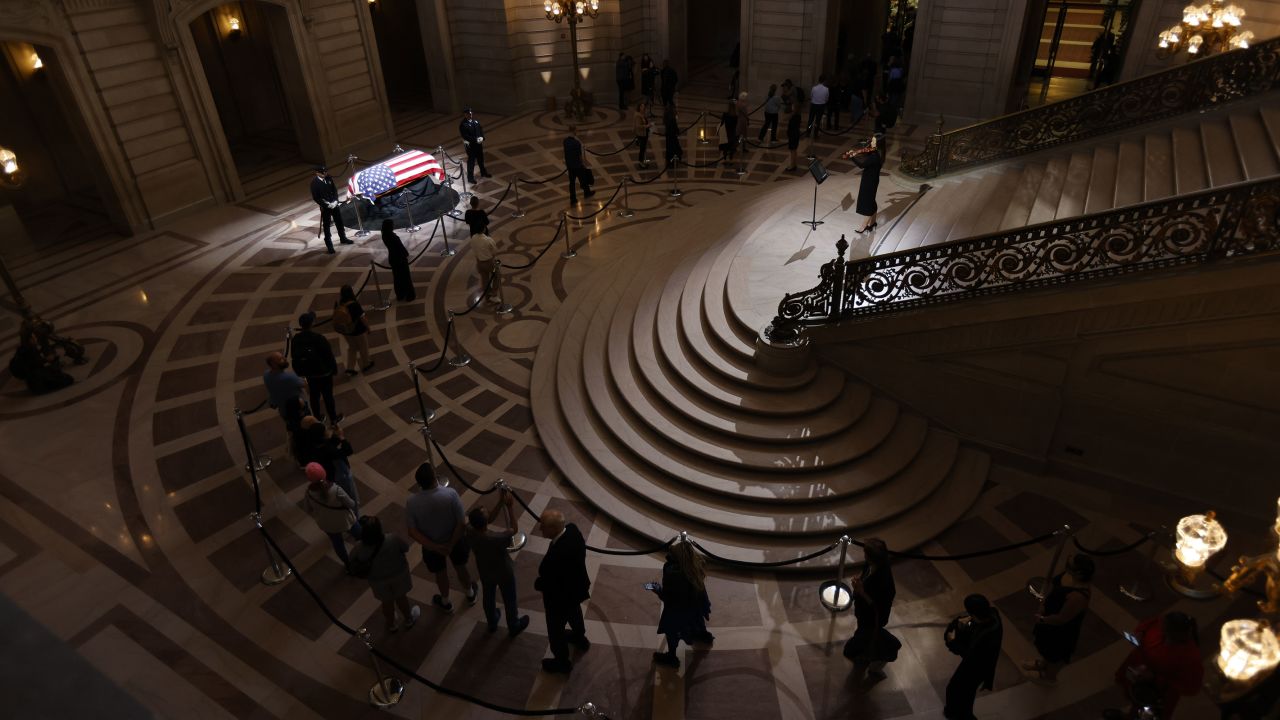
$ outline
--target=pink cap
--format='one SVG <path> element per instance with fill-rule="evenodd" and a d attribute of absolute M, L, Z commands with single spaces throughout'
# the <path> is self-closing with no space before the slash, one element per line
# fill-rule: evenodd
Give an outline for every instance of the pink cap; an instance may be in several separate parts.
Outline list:
<path fill-rule="evenodd" d="M 309 482 L 314 483 L 320 482 L 326 480 L 326 472 L 321 464 L 314 462 L 306 464 L 305 472 Z"/>

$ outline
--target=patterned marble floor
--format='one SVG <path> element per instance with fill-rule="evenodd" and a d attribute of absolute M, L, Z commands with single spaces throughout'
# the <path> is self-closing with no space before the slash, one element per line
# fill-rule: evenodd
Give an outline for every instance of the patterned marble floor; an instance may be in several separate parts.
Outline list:
<path fill-rule="evenodd" d="M 162 717 L 326 718 L 374 716 L 364 699 L 373 680 L 364 647 L 331 624 L 296 579 L 270 588 L 257 582 L 266 562 L 262 541 L 248 519 L 252 498 L 233 411 L 259 405 L 263 356 L 283 346 L 286 326 L 308 307 L 326 312 L 342 283 L 358 284 L 383 253 L 375 235 L 328 256 L 316 236 L 318 217 L 301 177 L 287 175 L 240 204 L 201 212 L 139 237 L 81 240 L 24 258 L 13 269 L 32 303 L 64 331 L 86 341 L 92 361 L 77 369 L 78 384 L 53 396 L 29 398 L 5 370 L 0 377 L 0 590 L 148 708 Z M 539 672 L 548 645 L 532 577 L 547 543 L 520 514 L 530 542 L 517 556 L 521 606 L 533 617 L 530 630 L 515 640 L 487 635 L 477 607 L 446 616 L 426 608 L 433 588 L 415 550 L 413 598 L 425 607 L 423 621 L 410 632 L 383 637 L 377 605 L 363 582 L 345 577 L 324 538 L 299 506 L 305 480 L 282 459 L 261 474 L 267 527 L 329 607 L 347 624 L 371 628 L 381 649 L 430 679 L 509 707 L 537 709 L 594 702 L 615 719 L 936 718 L 954 660 L 941 645 L 941 629 L 969 592 L 985 592 L 1007 616 L 1008 629 L 995 692 L 980 696 L 977 713 L 984 718 L 1090 718 L 1119 701 L 1109 677 L 1126 649 L 1119 632 L 1171 606 L 1201 617 L 1207 648 L 1229 603 L 1189 603 L 1158 587 L 1151 602 L 1135 604 L 1116 590 L 1143 568 L 1144 555 L 1132 553 L 1103 561 L 1079 656 L 1054 689 L 1032 685 L 1016 668 L 1035 657 L 1029 635 L 1034 603 L 1022 587 L 1047 564 L 1051 547 L 1038 545 L 991 557 L 952 562 L 909 561 L 896 565 L 899 593 L 891 627 L 904 641 L 903 655 L 879 684 L 852 684 L 839 648 L 852 631 L 852 616 L 828 614 L 817 602 L 817 578 L 716 570 L 710 584 L 714 649 L 686 652 L 682 671 L 654 670 L 650 661 L 659 606 L 640 586 L 657 575 L 659 557 L 589 556 L 594 592 L 586 611 L 593 650 L 568 678 Z M 745 186 L 809 180 L 786 170 L 783 150 L 750 152 L 744 176 L 720 167 L 680 171 L 683 198 L 672 200 L 667 179 L 630 189 L 631 219 L 606 213 L 571 228 L 578 257 L 564 260 L 555 247 L 528 271 L 507 278 L 512 315 L 499 318 L 487 307 L 457 320 L 458 341 L 475 361 L 430 372 L 424 390 L 438 412 L 433 433 L 464 478 L 483 486 L 503 476 L 535 510 L 562 509 L 594 545 L 629 549 L 643 544 L 579 498 L 541 449 L 528 407 L 528 377 L 541 332 L 567 294 L 618 251 L 610 237 L 627 224 L 678 233 L 681 210 Z M 365 510 L 400 528 L 413 470 L 425 457 L 419 434 L 406 419 L 416 408 L 407 362 L 437 360 L 449 308 L 462 308 L 474 281 L 474 263 L 456 226 L 446 222 L 458 255 L 445 259 L 433 245 L 413 265 L 420 301 L 372 313 L 374 369 L 336 387 Z M 967 518 L 923 549 L 933 553 L 961 553 L 1021 541 L 1069 521 L 1086 544 L 1114 548 L 1182 509 L 1134 505 L 1125 490 L 1041 479 L 1001 469 Z M 484 118 L 492 178 L 474 188 L 491 206 L 515 176 L 543 179 L 559 172 L 562 123 L 549 112 Z M 524 219 L 511 218 L 512 196 L 495 217 L 494 232 L 508 263 L 529 262 L 552 235 L 568 189 L 558 182 L 520 188 Z M 431 718 L 488 718 L 500 716 L 412 683 L 395 716 Z M 401 143 L 460 151 L 454 117 L 418 115 L 402 131 Z M 630 151 L 594 160 L 600 191 L 581 211 L 597 208 L 623 176 L 650 177 Z M 587 124 L 587 146 L 602 151 L 629 141 L 628 120 L 607 109 Z M 269 410 L 246 416 L 257 449 L 283 459 L 283 431 Z M 850 184 L 851 165 L 836 158 L 850 141 L 840 138 L 815 145 L 838 182 Z M 893 132 L 897 148 L 920 143 L 916 128 L 903 124 Z M 1211 706 L 1201 699 L 1184 705 L 1181 717 L 1205 717 Z M 707 162 L 715 150 L 685 143 L 693 161 Z M 683 119 L 720 101 L 693 100 Z M 406 243 L 417 253 L 427 236 L 419 232 Z M 362 156 L 376 159 L 390 148 L 367 148 Z M 361 297 L 372 306 L 376 287 L 371 283 Z"/>

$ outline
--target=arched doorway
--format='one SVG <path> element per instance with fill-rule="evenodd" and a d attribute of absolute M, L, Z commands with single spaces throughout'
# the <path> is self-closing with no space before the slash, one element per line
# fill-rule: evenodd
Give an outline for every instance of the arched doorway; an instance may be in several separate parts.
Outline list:
<path fill-rule="evenodd" d="M 97 147 L 91 137 L 83 115 L 71 91 L 64 61 L 52 47 L 20 41 L 0 41 L 0 145 L 11 151 L 22 178 L 20 187 L 8 187 L 0 182 L 0 249 L 18 276 L 23 256 L 89 242 L 131 235 L 131 229 Z"/>
<path fill-rule="evenodd" d="M 424 36 L 416 0 L 376 0 L 368 3 L 377 46 L 383 80 L 394 127 L 399 135 L 421 124 L 433 103 L 428 63 L 423 40 Z"/>
<path fill-rule="evenodd" d="M 734 78 L 742 65 L 740 54 L 741 0 L 688 0 L 685 4 L 684 24 L 687 80 L 681 83 L 681 92 L 714 98 L 726 98 L 739 87 Z"/>
<path fill-rule="evenodd" d="M 324 154 L 315 117 L 315 109 L 286 9 L 273 3 L 250 0 L 220 5 L 196 17 L 189 25 L 190 34 L 228 154 L 244 194 L 250 197 L 306 175 L 306 166 L 324 163 Z"/>

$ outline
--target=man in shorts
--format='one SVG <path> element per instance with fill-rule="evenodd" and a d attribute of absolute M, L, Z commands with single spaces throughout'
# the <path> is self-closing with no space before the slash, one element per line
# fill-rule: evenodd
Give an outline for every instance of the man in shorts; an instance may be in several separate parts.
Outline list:
<path fill-rule="evenodd" d="M 477 586 L 467 568 L 470 550 L 465 534 L 464 508 L 456 491 L 438 484 L 433 466 L 423 462 L 414 475 L 420 490 L 410 496 L 406 504 L 409 537 L 422 545 L 423 560 L 427 570 L 435 574 L 439 590 L 432 600 L 433 605 L 446 612 L 452 612 L 453 606 L 449 599 L 450 583 L 446 566 L 446 559 L 453 564 L 459 580 L 465 588 L 468 603 L 474 605 L 477 599 Z"/>

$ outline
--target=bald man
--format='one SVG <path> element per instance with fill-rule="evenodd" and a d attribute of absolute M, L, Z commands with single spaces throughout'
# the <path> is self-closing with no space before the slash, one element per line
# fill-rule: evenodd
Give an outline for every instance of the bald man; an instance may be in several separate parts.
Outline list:
<path fill-rule="evenodd" d="M 552 541 L 539 566 L 539 575 L 535 582 L 535 589 L 542 593 L 549 642 L 553 657 L 542 659 L 543 670 L 549 672 L 568 673 L 572 668 L 568 647 L 570 643 L 584 652 L 591 647 L 586 635 L 581 603 L 588 599 L 590 583 L 585 562 L 586 545 L 584 537 L 574 524 L 566 522 L 562 512 L 547 509 L 540 517 L 541 533 Z"/>

